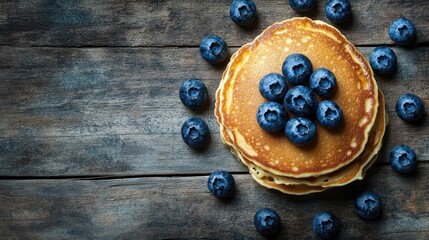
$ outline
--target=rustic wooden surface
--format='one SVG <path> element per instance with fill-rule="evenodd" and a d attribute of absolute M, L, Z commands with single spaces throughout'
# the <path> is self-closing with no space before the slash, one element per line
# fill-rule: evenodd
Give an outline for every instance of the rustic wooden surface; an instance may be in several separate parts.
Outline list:
<path fill-rule="evenodd" d="M 251 29 L 238 28 L 229 18 L 228 1 L 142 1 L 81 1 L 41 0 L 37 1 L 1 1 L 0 9 L 0 127 L 0 239 L 52 239 L 75 238 L 93 239 L 240 238 L 261 238 L 254 229 L 252 221 L 254 212 L 262 207 L 272 207 L 280 213 L 283 224 L 279 238 L 298 239 L 315 239 L 310 229 L 310 219 L 317 210 L 332 210 L 341 220 L 340 239 L 429 239 L 429 194 L 427 184 L 429 177 L 429 117 L 416 125 L 406 124 L 396 116 L 394 106 L 398 97 L 405 92 L 416 93 L 429 106 L 428 78 L 429 74 L 429 1 L 352 1 L 353 21 L 338 27 L 366 57 L 377 45 L 391 45 L 398 56 L 398 70 L 394 75 L 386 77 L 377 76 L 378 82 L 385 94 L 390 121 L 380 158 L 364 180 L 345 187 L 304 197 L 289 196 L 260 187 L 220 141 L 217 124 L 213 114 L 214 94 L 225 66 L 212 66 L 200 59 L 198 43 L 205 34 L 218 34 L 226 39 L 231 55 L 241 45 L 251 40 L 270 24 L 290 17 L 303 15 L 292 12 L 286 0 L 256 1 L 258 9 L 258 23 Z M 183 143 L 179 132 L 182 122 L 190 116 L 200 116 L 208 122 L 212 134 L 210 147 L 204 151 L 194 151 Z M 179 101 L 178 87 L 186 78 L 201 78 L 208 88 L 210 101 L 208 108 L 199 112 L 188 111 Z M 234 172 L 238 190 L 232 201 L 220 201 L 211 196 L 206 188 L 207 176 L 216 168 Z M 362 221 L 353 212 L 353 197 L 363 189 L 372 189 L 382 196 L 384 207 L 382 217 L 374 221 Z M 414 148 L 419 160 L 418 170 L 414 176 L 400 176 L 388 166 L 388 153 L 395 144 L 407 144 Z M 416 26 L 418 39 L 410 48 L 394 46 L 386 33 L 391 20 L 402 15 L 410 18 Z M 324 1 L 319 1 L 317 10 L 306 16 L 327 21 L 323 11 Z"/>
<path fill-rule="evenodd" d="M 254 230 L 253 217 L 256 209 L 268 206 L 277 210 L 282 218 L 282 229 L 278 238 L 297 239 L 314 239 L 310 225 L 312 214 L 324 208 L 331 211 L 341 219 L 341 236 L 345 239 L 424 239 L 429 233 L 429 189 L 427 188 L 428 164 L 422 164 L 418 169 L 416 176 L 410 177 L 401 176 L 394 172 L 387 166 L 376 166 L 370 173 L 365 183 L 354 184 L 340 189 L 319 194 L 301 197 L 287 195 L 261 187 L 247 174 L 235 174 L 237 193 L 232 201 L 221 201 L 211 196 L 206 187 L 207 176 L 167 177 L 152 177 L 100 180 L 66 179 L 60 181 L 51 179 L 38 180 L 0 181 L 0 191 L 3 195 L 0 207 L 0 231 L 4 237 L 32 238 L 36 236 L 42 239 L 82 238 L 89 239 L 163 239 L 172 237 L 186 239 L 193 238 L 216 239 L 258 239 L 262 237 Z M 354 196 L 361 191 L 369 187 L 381 195 L 384 206 L 381 218 L 374 221 L 365 221 L 358 218 L 353 210 Z"/>

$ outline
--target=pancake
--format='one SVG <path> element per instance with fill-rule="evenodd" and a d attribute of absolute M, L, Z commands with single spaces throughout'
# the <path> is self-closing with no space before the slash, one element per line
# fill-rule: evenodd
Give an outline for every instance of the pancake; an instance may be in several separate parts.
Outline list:
<path fill-rule="evenodd" d="M 308 18 L 295 18 L 274 24 L 267 29 L 251 43 L 245 45 L 233 55 L 223 75 L 217 94 L 215 115 L 220 125 L 225 128 L 237 151 L 249 161 L 262 169 L 278 176 L 301 178 L 315 177 L 328 174 L 350 163 L 363 152 L 367 143 L 369 134 L 375 121 L 379 104 L 378 95 L 378 88 L 371 69 L 365 59 L 345 37 L 333 27 L 321 21 L 313 21 Z M 260 96 L 258 85 L 261 78 L 265 75 L 272 72 L 281 73 L 281 67 L 284 60 L 287 56 L 294 53 L 301 53 L 305 55 L 311 60 L 314 69 L 324 67 L 333 72 L 337 80 L 337 91 L 331 99 L 339 104 L 344 114 L 344 123 L 342 128 L 334 130 L 327 130 L 317 124 L 317 134 L 312 144 L 302 147 L 295 146 L 282 134 L 274 134 L 263 131 L 259 126 L 255 117 L 257 109 L 265 100 Z"/>
<path fill-rule="evenodd" d="M 274 178 L 266 175 L 262 174 L 255 165 L 248 161 L 247 161 L 240 156 L 232 146 L 226 145 L 230 147 L 231 152 L 247 166 L 251 175 L 254 180 L 262 186 L 272 189 L 278 190 L 284 193 L 295 195 L 303 195 L 320 192 L 333 187 L 311 186 L 304 184 L 300 184 L 288 185 L 276 182 Z M 370 163 L 370 166 L 377 158 L 377 154 Z M 369 166 L 366 166 L 362 174 L 364 175 Z M 299 180 L 305 180 L 303 179 L 296 179 Z"/>
<path fill-rule="evenodd" d="M 320 192 L 327 190 L 329 188 L 324 188 L 319 186 L 297 185 L 290 185 L 278 184 L 274 182 L 272 178 L 266 177 L 260 178 L 257 176 L 251 171 L 251 175 L 256 182 L 257 182 L 261 185 L 268 188 L 273 189 L 280 191 L 284 193 L 295 195 L 303 195 Z"/>
<path fill-rule="evenodd" d="M 387 114 L 384 106 L 384 97 L 379 89 L 380 110 L 373 128 L 372 129 L 367 146 L 362 154 L 354 161 L 350 164 L 334 172 L 317 177 L 303 178 L 295 178 L 279 176 L 270 173 L 251 163 L 240 155 L 234 147 L 234 145 L 229 137 L 225 132 L 225 128 L 221 127 L 221 133 L 222 141 L 231 148 L 231 150 L 243 163 L 249 167 L 250 172 L 253 172 L 253 177 L 257 177 L 260 179 L 271 179 L 271 181 L 277 184 L 290 185 L 297 185 L 318 186 L 326 188 L 345 185 L 353 181 L 362 179 L 366 170 L 366 166 L 375 161 L 382 144 L 382 140 L 385 132 L 385 127 L 387 123 Z"/>
<path fill-rule="evenodd" d="M 274 179 L 270 177 L 266 176 L 260 177 L 257 172 L 254 168 L 250 168 L 253 166 L 249 164 L 249 171 L 254 180 L 257 182 L 261 185 L 268 188 L 278 190 L 284 193 L 296 195 L 303 195 L 320 192 L 324 191 L 328 189 L 334 188 L 334 186 L 327 187 L 317 186 L 310 186 L 303 184 L 291 185 L 287 185 L 279 183 L 276 183 Z M 378 154 L 371 160 L 369 165 L 371 165 L 377 160 Z M 367 165 L 363 171 L 362 175 L 365 175 L 366 171 L 370 168 Z M 338 185 L 341 186 L 343 185 Z"/>
<path fill-rule="evenodd" d="M 261 185 L 268 188 L 278 190 L 284 193 L 296 195 L 304 195 L 312 193 L 322 192 L 323 191 L 335 187 L 333 186 L 311 186 L 304 184 L 300 184 L 288 185 L 276 182 L 274 178 L 266 175 L 261 175 L 261 173 L 255 165 L 248 161 L 242 159 L 242 162 L 249 168 L 249 172 L 254 180 Z M 364 169 L 362 172 L 362 176 L 364 176 L 366 172 L 372 164 L 377 160 L 378 154 L 377 154 Z M 235 150 L 231 147 L 231 151 L 237 158 L 241 159 L 240 158 Z M 337 186 L 342 186 L 341 184 Z M 358 179 L 353 179 L 356 180 Z"/>
<path fill-rule="evenodd" d="M 254 164 L 242 158 L 238 152 L 231 146 L 227 145 L 229 146 L 232 153 L 239 159 L 249 168 L 249 172 L 254 180 L 262 186 L 272 189 L 278 190 L 284 193 L 296 195 L 302 195 L 319 192 L 329 189 L 318 186 L 298 185 L 287 185 L 275 183 L 273 178 L 266 176 L 260 176 Z"/>

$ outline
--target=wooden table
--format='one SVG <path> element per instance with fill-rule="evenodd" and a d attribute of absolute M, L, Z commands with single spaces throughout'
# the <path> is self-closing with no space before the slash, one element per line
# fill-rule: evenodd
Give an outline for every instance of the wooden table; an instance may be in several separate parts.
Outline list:
<path fill-rule="evenodd" d="M 338 27 L 367 58 L 375 46 L 390 45 L 398 56 L 398 73 L 388 77 L 377 76 L 378 82 L 385 94 L 390 121 L 380 157 L 365 179 L 341 188 L 307 196 L 291 196 L 261 187 L 252 180 L 247 170 L 220 141 L 219 128 L 213 114 L 215 92 L 225 66 L 212 66 L 201 59 L 198 48 L 199 42 L 206 34 L 218 34 L 226 40 L 231 54 L 274 22 L 301 15 L 292 11 L 286 0 L 257 1 L 258 21 L 253 29 L 241 29 L 229 19 L 229 1 L 210 0 L 154 1 L 39 0 L 23 1 L 1 1 L 0 6 L 0 172 L 0 239 L 164 239 L 168 238 L 253 239 L 263 238 L 254 230 L 253 215 L 261 207 L 271 207 L 280 213 L 283 227 L 278 237 L 292 239 L 312 239 L 317 237 L 311 232 L 310 222 L 314 213 L 320 210 L 331 210 L 341 221 L 340 239 L 429 239 L 429 121 L 427 117 L 418 125 L 406 124 L 397 117 L 394 108 L 396 101 L 401 94 L 409 92 L 419 95 L 429 109 L 429 1 L 381 0 L 352 1 L 353 21 Z M 206 151 L 194 151 L 183 143 L 180 133 L 181 124 L 190 116 L 199 116 L 208 122 L 212 135 L 212 142 Z M 207 86 L 211 104 L 205 111 L 195 112 L 185 109 L 178 97 L 179 86 L 186 78 L 201 78 Z M 406 144 L 415 149 L 419 160 L 417 171 L 411 177 L 395 173 L 388 163 L 388 153 L 395 144 Z M 381 196 L 384 206 L 381 218 L 373 221 L 365 221 L 358 218 L 353 209 L 354 197 L 364 189 L 372 189 Z M 231 201 L 220 201 L 207 191 L 207 177 L 216 168 L 232 172 L 236 180 L 236 195 Z M 402 15 L 411 19 L 417 30 L 418 40 L 409 48 L 398 47 L 388 38 L 387 29 L 391 21 Z M 306 15 L 313 18 L 328 21 L 324 13 L 324 1 L 319 1 L 317 11 Z"/>

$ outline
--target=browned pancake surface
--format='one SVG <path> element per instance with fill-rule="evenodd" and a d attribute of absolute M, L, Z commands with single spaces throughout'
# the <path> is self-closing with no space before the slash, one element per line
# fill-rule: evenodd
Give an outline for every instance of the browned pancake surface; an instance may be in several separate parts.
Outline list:
<path fill-rule="evenodd" d="M 363 56 L 334 28 L 320 21 L 313 21 L 307 18 L 295 18 L 271 26 L 251 43 L 244 46 L 233 56 L 224 74 L 219 91 L 219 98 L 216 106 L 219 110 L 218 119 L 231 133 L 237 148 L 246 158 L 262 168 L 278 175 L 298 177 L 304 177 L 317 176 L 331 172 L 349 163 L 357 157 L 363 150 L 367 141 L 369 132 L 374 123 L 378 106 L 377 93 L 378 89 L 369 66 Z M 272 72 L 281 73 L 281 67 L 284 60 L 287 56 L 294 53 L 301 53 L 305 55 L 311 60 L 314 69 L 322 67 L 326 68 L 333 72 L 337 80 L 337 90 L 332 100 L 338 103 L 344 112 L 344 126 L 337 130 L 326 130 L 318 124 L 316 137 L 312 144 L 304 147 L 295 146 L 282 134 L 271 134 L 262 130 L 257 123 L 256 118 L 257 107 L 265 101 L 259 93 L 258 85 L 261 78 L 265 75 Z"/>

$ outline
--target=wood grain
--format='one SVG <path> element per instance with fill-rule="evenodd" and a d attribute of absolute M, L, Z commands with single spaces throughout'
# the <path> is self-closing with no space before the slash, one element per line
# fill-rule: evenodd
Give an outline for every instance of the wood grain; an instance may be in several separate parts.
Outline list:
<path fill-rule="evenodd" d="M 233 157 L 220 141 L 218 126 L 213 114 L 215 92 L 225 66 L 214 67 L 206 63 L 198 56 L 198 48 L 38 48 L 0 47 L 0 77 L 2 84 L 0 91 L 0 112 L 2 119 L 0 126 L 0 176 L 67 176 L 90 175 L 126 175 L 192 174 L 207 173 L 220 166 L 234 172 L 246 171 Z M 377 76 L 378 81 L 385 94 L 390 120 L 384 147 L 379 162 L 387 162 L 390 149 L 397 144 L 407 143 L 416 150 L 420 162 L 429 160 L 429 121 L 427 117 L 418 125 L 407 124 L 399 119 L 394 111 L 395 102 L 400 95 L 406 92 L 416 93 L 429 107 L 429 97 L 427 85 L 429 48 L 412 49 L 394 48 L 399 62 L 397 73 L 388 77 Z M 194 152 L 181 141 L 180 130 L 181 124 L 190 116 L 198 116 L 207 121 L 212 133 L 212 142 L 206 151 Z M 195 112 L 186 109 L 177 97 L 180 85 L 186 78 L 201 78 L 208 87 L 210 103 L 205 111 Z M 361 52 L 367 57 L 372 51 L 372 47 L 360 47 Z M 232 48 L 231 53 L 238 49 Z"/>
<path fill-rule="evenodd" d="M 255 0 L 259 17 L 255 25 L 246 29 L 238 27 L 230 20 L 228 8 L 231 1 L 221 0 L 208 1 L 198 0 L 130 0 L 124 1 L 68 0 L 0 1 L 0 170 L 0 239 L 264 239 L 253 229 L 253 215 L 259 208 L 270 207 L 278 211 L 282 219 L 282 229 L 277 239 L 316 239 L 309 226 L 314 212 L 328 209 L 340 218 L 341 226 L 338 239 L 429 239 L 429 190 L 427 186 L 429 171 L 429 120 L 427 110 L 423 121 L 415 125 L 406 124 L 395 115 L 395 102 L 401 94 L 408 92 L 418 94 L 429 107 L 429 94 L 427 84 L 429 57 L 429 0 L 416 1 L 390 0 L 372 1 L 368 0 L 352 1 L 353 18 L 351 22 L 336 27 L 368 57 L 374 46 L 387 45 L 395 46 L 388 36 L 387 29 L 392 19 L 402 16 L 409 18 L 417 28 L 417 40 L 408 48 L 393 48 L 398 57 L 398 71 L 389 77 L 375 76 L 385 94 L 390 120 L 380 158 L 363 181 L 353 183 L 345 187 L 309 196 L 290 196 L 259 186 L 249 175 L 246 169 L 220 141 L 218 125 L 213 115 L 214 95 L 225 65 L 213 66 L 200 59 L 198 47 L 200 40 L 210 33 L 224 38 L 229 46 L 230 56 L 240 46 L 250 41 L 272 23 L 296 16 L 304 16 L 293 12 L 286 0 Z M 211 132 L 211 144 L 203 151 L 194 151 L 184 144 L 180 135 L 181 124 L 188 116 L 199 116 L 208 122 Z M 201 78 L 208 88 L 210 103 L 203 111 L 196 112 L 185 109 L 177 96 L 180 83 L 189 78 Z M 411 176 L 396 174 L 387 163 L 389 150 L 395 145 L 405 143 L 414 148 L 419 160 L 417 171 Z M 237 190 L 233 200 L 221 201 L 211 196 L 206 187 L 207 176 L 216 168 L 233 172 Z M 381 196 L 383 203 L 382 217 L 373 221 L 362 221 L 353 212 L 354 197 L 364 189 L 372 189 Z M 317 10 L 305 15 L 328 22 L 324 12 L 324 1 L 318 1 Z"/>
<path fill-rule="evenodd" d="M 151 177 L 128 179 L 98 180 L 8 180 L 0 181 L 0 194 L 2 201 L 0 205 L 0 231 L 3 238 L 29 239 L 62 239 L 67 238 L 90 239 L 166 239 L 177 238 L 188 239 L 192 238 L 223 239 L 263 239 L 255 230 L 253 223 L 253 215 L 260 208 L 269 207 L 281 214 L 282 228 L 278 238 L 283 239 L 315 239 L 310 226 L 311 218 L 317 211 L 326 210 L 332 211 L 341 221 L 340 239 L 427 239 L 429 227 L 429 190 L 426 186 L 429 172 L 429 164 L 421 164 L 415 175 L 406 177 L 396 173 L 388 166 L 377 166 L 372 169 L 365 181 L 350 186 L 318 194 L 300 197 L 287 195 L 261 187 L 247 174 L 234 174 L 237 190 L 233 199 L 228 201 L 220 201 L 209 193 L 206 186 L 207 176 L 193 177 Z M 357 193 L 370 188 L 381 196 L 383 207 L 381 218 L 371 221 L 361 220 L 354 212 L 354 199 Z"/>
<path fill-rule="evenodd" d="M 222 36 L 230 46 L 239 46 L 251 40 L 264 29 L 273 23 L 297 16 L 306 16 L 328 22 L 324 10 L 324 1 L 319 1 L 316 11 L 304 15 L 294 12 L 286 0 L 255 0 L 258 14 L 257 22 L 253 28 L 247 29 L 240 28 L 231 21 L 229 14 L 229 5 L 231 1 L 222 0 L 206 1 L 183 0 L 180 5 L 174 0 L 115 1 L 111 0 L 107 1 L 83 0 L 74 1 L 56 0 L 43 0 L 29 1 L 22 0 L 18 1 L 1 1 L 0 6 L 0 44 L 26 46 L 197 46 L 204 35 L 215 34 Z M 351 1 L 352 7 L 352 21 L 347 24 L 337 26 L 346 36 L 356 44 L 361 45 L 393 43 L 388 36 L 387 30 L 392 20 L 401 16 L 409 18 L 414 24 L 417 30 L 417 43 L 427 43 L 429 39 L 429 11 L 429 1 L 380 0 L 376 4 L 370 0 Z"/>

